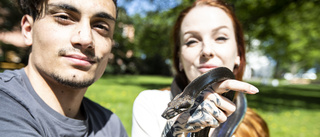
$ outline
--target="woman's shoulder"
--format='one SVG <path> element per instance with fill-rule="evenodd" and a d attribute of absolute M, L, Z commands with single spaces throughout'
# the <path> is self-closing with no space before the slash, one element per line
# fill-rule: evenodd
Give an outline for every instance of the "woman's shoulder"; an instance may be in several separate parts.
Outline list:
<path fill-rule="evenodd" d="M 157 103 L 155 104 L 162 103 L 166 103 L 170 101 L 171 97 L 171 92 L 168 90 L 162 90 L 154 89 L 152 90 L 145 90 L 139 93 L 139 94 L 136 98 L 135 100 L 135 104 L 139 103 L 140 104 L 146 104 L 153 103 L 151 104 Z"/>
<path fill-rule="evenodd" d="M 138 96 L 144 96 L 148 97 L 159 96 L 170 96 L 171 94 L 171 92 L 170 91 L 166 89 L 165 90 L 159 89 L 161 90 L 157 89 L 153 89 L 151 90 L 145 90 L 141 92 L 140 92 Z"/>

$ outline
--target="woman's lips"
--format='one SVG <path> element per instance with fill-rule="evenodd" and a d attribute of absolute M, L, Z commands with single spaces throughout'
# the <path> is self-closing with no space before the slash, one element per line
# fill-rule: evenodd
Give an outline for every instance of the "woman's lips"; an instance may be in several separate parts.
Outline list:
<path fill-rule="evenodd" d="M 198 68 L 198 69 L 201 73 L 205 73 L 212 69 L 216 68 L 219 66 L 212 65 L 208 65 L 204 64 L 206 65 L 200 65 Z"/>

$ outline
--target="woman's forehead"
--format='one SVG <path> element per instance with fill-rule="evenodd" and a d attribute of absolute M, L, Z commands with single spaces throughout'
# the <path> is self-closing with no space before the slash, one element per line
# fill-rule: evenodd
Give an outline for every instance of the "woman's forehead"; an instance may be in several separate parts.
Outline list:
<path fill-rule="evenodd" d="M 198 6 L 197 6 L 191 10 L 189 12 L 185 17 L 182 22 L 181 27 L 181 31 L 185 31 L 196 30 L 205 27 L 213 29 L 219 28 L 222 26 L 224 26 L 228 28 L 233 30 L 233 24 L 231 19 L 224 10 L 221 9 L 216 7 L 204 5 L 200 5 Z"/>

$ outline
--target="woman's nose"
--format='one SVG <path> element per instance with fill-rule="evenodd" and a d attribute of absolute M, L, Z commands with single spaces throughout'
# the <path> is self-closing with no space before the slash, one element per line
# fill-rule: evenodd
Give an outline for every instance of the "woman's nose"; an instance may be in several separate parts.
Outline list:
<path fill-rule="evenodd" d="M 202 51 L 201 52 L 201 56 L 207 58 L 212 58 L 214 56 L 214 52 L 212 43 L 208 42 L 203 42 Z"/>

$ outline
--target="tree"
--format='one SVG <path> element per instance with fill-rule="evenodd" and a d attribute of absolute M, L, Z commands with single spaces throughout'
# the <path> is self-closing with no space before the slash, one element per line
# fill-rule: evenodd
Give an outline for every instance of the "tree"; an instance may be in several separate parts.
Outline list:
<path fill-rule="evenodd" d="M 22 16 L 18 9 L 17 11 L 17 6 L 14 2 L 16 1 L 8 0 L 1 0 L 0 3 L 0 31 L 1 39 L 5 37 L 4 36 L 3 32 L 13 31 L 17 31 L 20 30 L 20 20 Z M 26 50 L 24 48 L 20 48 L 4 43 L 0 41 L 0 61 L 5 61 L 12 60 L 4 57 L 10 54 L 8 53 L 12 53 L 15 56 L 16 53 L 20 54 L 21 61 L 25 63 L 27 59 L 28 58 L 24 58 L 27 54 Z M 14 60 L 18 62 L 19 62 L 19 58 L 18 60 Z M 10 33 L 13 34 L 15 33 Z M 16 40 L 18 39 L 13 39 Z"/>
<path fill-rule="evenodd" d="M 244 29 L 247 36 L 247 41 L 250 51 L 250 41 L 253 39 L 259 39 L 261 43 L 260 49 L 268 56 L 277 61 L 276 76 L 280 76 L 282 72 L 288 72 L 297 73 L 298 70 L 306 70 L 313 67 L 319 66 L 320 56 L 318 56 L 320 52 L 319 48 L 320 44 L 320 27 L 318 26 L 320 10 L 320 0 L 283 0 L 279 1 L 275 0 L 232 0 L 235 5 L 235 9 L 238 16 L 243 24 Z"/>
<path fill-rule="evenodd" d="M 10 31 L 14 29 L 19 29 L 20 24 L 20 20 L 22 16 L 21 12 L 18 10 L 17 5 L 14 0 L 1 0 L 0 3 L 0 31 L 6 31 L 10 30 Z"/>
<path fill-rule="evenodd" d="M 169 10 L 165 10 L 165 5 L 170 5 L 168 1 L 161 1 L 153 0 L 155 1 L 150 0 L 150 2 L 156 5 L 157 10 L 153 11 L 148 11 L 144 14 L 137 14 L 132 17 L 133 22 L 135 30 L 135 39 L 133 45 L 133 49 L 135 52 L 136 59 L 140 60 L 139 70 L 140 70 L 142 74 L 152 74 L 171 75 L 171 67 L 170 60 L 172 56 L 171 45 L 172 47 L 171 38 L 172 28 L 178 14 L 187 4 L 183 3 Z M 141 60 L 141 55 L 143 57 Z"/>

